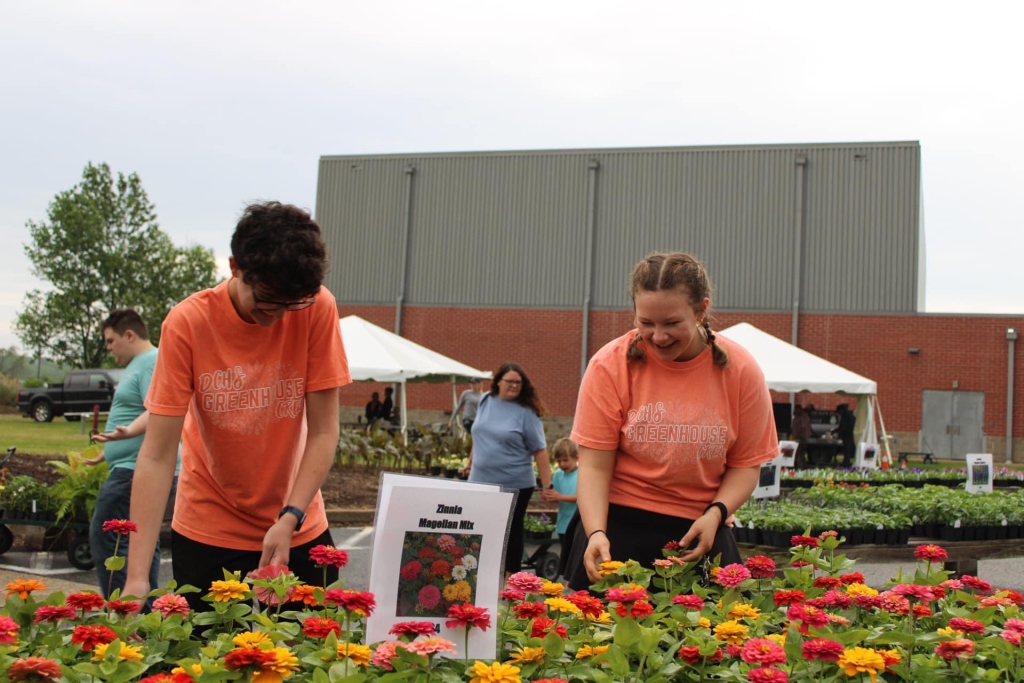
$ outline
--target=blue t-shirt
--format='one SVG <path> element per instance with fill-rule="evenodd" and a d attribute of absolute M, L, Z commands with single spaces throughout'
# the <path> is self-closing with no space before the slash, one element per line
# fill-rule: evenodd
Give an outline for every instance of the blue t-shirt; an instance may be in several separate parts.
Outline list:
<path fill-rule="evenodd" d="M 473 456 L 469 482 L 496 484 L 507 488 L 522 489 L 536 487 L 536 481 L 533 469 L 534 453 L 547 447 L 542 422 L 533 410 L 515 402 L 502 400 L 495 395 L 488 393 L 482 397 L 472 429 L 473 445 Z"/>
<path fill-rule="evenodd" d="M 128 426 L 145 410 L 144 402 L 148 392 L 157 357 L 157 349 L 153 348 L 135 356 L 128 364 L 116 389 L 106 425 L 107 432 L 113 432 L 116 426 Z M 110 469 L 117 467 L 134 469 L 138 453 L 143 441 L 143 435 L 130 439 L 109 442 L 104 445 L 104 456 Z"/>
<path fill-rule="evenodd" d="M 554 473 L 552 479 L 553 488 L 560 494 L 573 496 L 577 495 L 577 488 L 578 468 L 568 473 L 559 468 Z M 567 527 L 577 508 L 577 502 L 559 502 L 556 531 L 560 535 L 565 534 Z"/>

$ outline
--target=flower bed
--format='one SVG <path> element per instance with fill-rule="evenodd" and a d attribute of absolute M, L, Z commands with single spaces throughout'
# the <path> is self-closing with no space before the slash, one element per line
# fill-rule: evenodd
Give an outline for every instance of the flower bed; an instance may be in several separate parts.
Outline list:
<path fill-rule="evenodd" d="M 894 484 L 901 484 L 906 487 L 919 488 L 927 485 L 946 486 L 956 488 L 962 486 L 966 481 L 966 468 L 929 469 L 907 468 L 882 470 L 870 468 L 864 469 L 844 469 L 819 468 L 802 470 L 790 469 L 782 469 L 780 485 L 787 488 L 800 488 L 841 483 L 857 484 L 866 483 L 875 486 Z M 1003 467 L 993 474 L 993 487 L 1024 487 L 1024 473 Z"/>
<path fill-rule="evenodd" d="M 681 561 L 675 548 L 668 547 L 652 571 L 630 563 L 606 563 L 594 593 L 570 591 L 530 574 L 514 574 L 502 592 L 503 606 L 495 619 L 473 604 L 452 604 L 445 619 L 451 628 L 497 628 L 499 661 L 465 661 L 450 657 L 456 645 L 435 635 L 431 622 L 411 620 L 394 626 L 391 640 L 362 644 L 363 621 L 376 607 L 373 595 L 336 586 L 305 586 L 285 572 L 266 570 L 244 580 L 230 575 L 205 590 L 213 612 L 192 614 L 181 594 L 194 589 L 182 586 L 158 597 L 152 614 L 138 615 L 135 603 L 103 599 L 94 593 L 54 594 L 37 601 L 42 582 L 22 579 L 9 584 L 0 624 L 0 673 L 12 681 L 195 683 L 223 681 L 349 683 L 405 681 L 495 683 L 591 681 L 749 681 L 755 683 L 794 681 L 883 681 L 1021 680 L 1023 621 L 1020 609 L 1024 597 L 1013 591 L 997 591 L 975 576 L 954 580 L 940 567 L 947 553 L 935 544 L 917 547 L 918 570 L 880 591 L 868 586 L 840 550 L 843 539 L 832 532 L 792 538 L 791 561 L 781 572 L 772 559 L 756 555 L 741 565 L 708 568 Z M 315 559 L 322 564 L 344 565 L 344 552 L 320 546 Z M 703 569 L 711 569 L 705 586 L 697 579 Z"/>

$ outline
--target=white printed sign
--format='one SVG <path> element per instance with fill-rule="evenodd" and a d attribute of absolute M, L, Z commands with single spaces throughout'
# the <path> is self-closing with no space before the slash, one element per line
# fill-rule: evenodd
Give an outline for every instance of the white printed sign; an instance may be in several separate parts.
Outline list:
<path fill-rule="evenodd" d="M 781 467 L 794 468 L 795 466 L 795 455 L 799 445 L 798 441 L 780 441 L 779 446 L 781 457 Z"/>
<path fill-rule="evenodd" d="M 993 458 L 992 454 L 967 454 L 966 457 L 967 476 L 966 491 L 972 493 L 986 492 L 991 493 L 993 490 L 992 480 L 993 476 Z"/>
<path fill-rule="evenodd" d="M 761 465 L 759 482 L 752 495 L 755 498 L 761 498 L 778 497 L 780 494 L 780 481 L 783 456 L 781 455 Z"/>
<path fill-rule="evenodd" d="M 857 455 L 855 463 L 855 467 L 860 468 L 879 468 L 880 448 L 878 444 L 874 443 L 859 442 L 857 450 Z"/>
<path fill-rule="evenodd" d="M 371 643 L 394 638 L 388 632 L 395 623 L 406 621 L 427 621 L 433 623 L 437 634 L 455 643 L 460 658 L 467 656 L 465 628 L 446 628 L 446 615 L 451 605 L 467 603 L 487 609 L 492 625 L 485 631 L 474 627 L 469 630 L 468 657 L 478 659 L 495 659 L 499 592 L 502 587 L 505 543 L 515 495 L 496 486 L 387 473 L 383 476 L 378 500 L 369 585 L 377 600 L 377 608 L 367 620 L 366 642 Z"/>

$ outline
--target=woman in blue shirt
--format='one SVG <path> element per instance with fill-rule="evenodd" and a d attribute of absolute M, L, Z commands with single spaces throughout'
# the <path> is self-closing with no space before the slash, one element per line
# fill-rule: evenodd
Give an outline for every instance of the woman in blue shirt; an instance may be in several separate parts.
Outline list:
<path fill-rule="evenodd" d="M 473 447 L 470 455 L 469 478 L 471 482 L 494 484 L 519 491 L 509 535 L 505 564 L 506 577 L 522 568 L 523 545 L 523 521 L 536 484 L 533 466 L 535 461 L 541 482 L 545 489 L 551 489 L 551 472 L 545 437 L 540 417 L 544 414 L 544 408 L 533 386 L 520 366 L 513 363 L 505 363 L 494 374 L 490 391 L 481 398 L 475 421 L 472 426 Z"/>

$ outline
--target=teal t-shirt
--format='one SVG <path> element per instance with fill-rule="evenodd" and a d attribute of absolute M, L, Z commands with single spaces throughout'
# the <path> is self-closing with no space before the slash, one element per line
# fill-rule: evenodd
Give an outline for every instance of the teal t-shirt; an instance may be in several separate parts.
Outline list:
<path fill-rule="evenodd" d="M 559 468 L 553 473 L 552 482 L 554 490 L 563 495 L 576 496 L 577 489 L 578 468 L 568 473 Z M 559 502 L 556 531 L 560 536 L 565 534 L 568 525 L 577 510 L 577 502 Z"/>
<path fill-rule="evenodd" d="M 116 426 L 127 426 L 145 410 L 144 402 L 146 398 L 157 358 L 157 348 L 136 355 L 128 364 L 116 389 L 106 425 L 107 431 L 112 432 Z M 144 436 L 131 439 L 109 442 L 104 445 L 104 456 L 110 468 L 121 467 L 134 469 Z"/>

